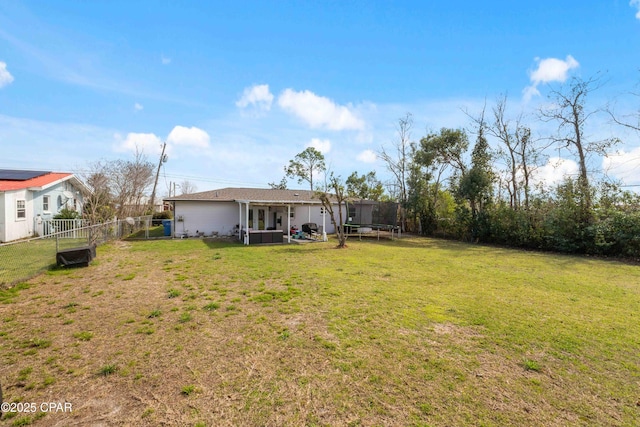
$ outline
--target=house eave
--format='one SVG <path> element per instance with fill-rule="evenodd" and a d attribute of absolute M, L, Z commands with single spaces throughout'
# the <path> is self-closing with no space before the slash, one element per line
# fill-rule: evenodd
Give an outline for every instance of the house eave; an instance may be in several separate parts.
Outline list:
<path fill-rule="evenodd" d="M 289 205 L 318 205 L 323 203 L 319 201 L 301 200 L 289 200 L 291 201 L 283 200 L 263 200 L 241 199 L 236 199 L 235 202 L 239 203 L 259 205 L 272 205 L 270 206 L 280 205 L 284 206 Z"/>

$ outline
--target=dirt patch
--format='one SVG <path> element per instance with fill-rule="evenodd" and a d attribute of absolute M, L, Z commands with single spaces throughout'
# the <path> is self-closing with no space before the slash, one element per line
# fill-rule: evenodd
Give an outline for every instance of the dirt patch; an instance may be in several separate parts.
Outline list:
<path fill-rule="evenodd" d="M 336 274 L 335 251 L 313 252 L 313 262 L 329 266 L 320 273 L 300 270 L 311 263 L 296 252 L 309 250 L 307 245 L 293 246 L 297 251 L 233 246 L 222 248 L 195 241 L 161 241 L 156 248 L 149 243 L 119 242 L 100 250 L 98 258 L 89 268 L 54 271 L 36 278 L 0 308 L 0 377 L 6 402 L 71 402 L 73 412 L 21 414 L 5 421 L 41 426 L 130 425 L 142 426 L 331 425 L 473 425 L 479 418 L 489 425 L 620 425 L 625 403 L 601 400 L 596 383 L 586 392 L 574 378 L 584 378 L 584 374 L 542 348 L 513 349 L 500 346 L 484 327 L 437 321 L 409 296 L 400 298 L 392 291 L 402 282 L 387 283 L 393 275 L 379 280 L 358 275 Z M 353 264 L 338 267 L 347 271 Z"/>

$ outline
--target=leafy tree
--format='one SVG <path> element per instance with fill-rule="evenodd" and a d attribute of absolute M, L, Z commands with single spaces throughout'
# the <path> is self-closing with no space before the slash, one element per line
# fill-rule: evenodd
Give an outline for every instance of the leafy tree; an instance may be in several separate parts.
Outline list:
<path fill-rule="evenodd" d="M 297 178 L 299 184 L 306 181 L 310 184 L 311 191 L 314 191 L 314 176 L 318 173 L 326 171 L 325 159 L 322 153 L 313 147 L 309 147 L 297 155 L 296 155 L 294 159 L 290 160 L 289 165 L 285 167 L 286 176 L 290 178 Z"/>
<path fill-rule="evenodd" d="M 437 219 L 436 215 L 435 202 L 430 193 L 432 189 L 429 181 L 431 176 L 429 172 L 417 162 L 413 161 L 409 170 L 409 176 L 407 182 L 407 197 L 406 206 L 408 214 L 418 232 L 422 234 L 430 234 L 434 232 L 437 226 Z"/>
<path fill-rule="evenodd" d="M 442 180 L 446 173 L 451 172 L 451 181 L 456 181 L 460 176 L 466 172 L 466 165 L 463 159 L 464 152 L 467 150 L 469 144 L 467 135 L 465 131 L 461 129 L 456 129 L 442 128 L 439 133 L 431 133 L 421 139 L 419 148 L 415 151 L 414 160 L 416 164 L 425 169 L 424 173 L 428 174 L 427 179 L 434 181 L 428 196 L 431 198 L 431 203 L 436 209 L 441 188 Z"/>
<path fill-rule="evenodd" d="M 479 218 L 479 214 L 483 212 L 484 208 L 491 200 L 492 193 L 493 173 L 491 169 L 491 155 L 489 151 L 489 146 L 485 136 L 485 127 L 483 121 L 479 128 L 477 140 L 472 153 L 472 165 L 470 169 L 462 175 L 458 184 L 458 188 L 457 192 L 460 198 L 469 202 L 471 214 L 471 235 L 473 239 L 476 239 L 482 234 L 487 230 L 480 230 L 482 224 L 480 223 L 486 218 Z"/>
<path fill-rule="evenodd" d="M 346 190 L 349 197 L 354 198 L 379 201 L 384 191 L 383 184 L 377 179 L 375 171 L 371 171 L 365 175 L 359 176 L 357 172 L 353 172 L 346 180 Z"/>
<path fill-rule="evenodd" d="M 284 176 L 280 182 L 276 184 L 275 182 L 268 183 L 271 189 L 286 190 L 287 188 L 287 178 L 285 177 Z"/>
<path fill-rule="evenodd" d="M 420 141 L 420 148 L 416 155 L 416 159 L 420 164 L 432 169 L 445 168 L 453 169 L 453 175 L 462 175 L 466 170 L 466 165 L 463 159 L 463 155 L 469 146 L 468 138 L 465 131 L 461 129 L 456 129 L 442 128 L 439 133 L 432 133 L 424 137 Z"/>

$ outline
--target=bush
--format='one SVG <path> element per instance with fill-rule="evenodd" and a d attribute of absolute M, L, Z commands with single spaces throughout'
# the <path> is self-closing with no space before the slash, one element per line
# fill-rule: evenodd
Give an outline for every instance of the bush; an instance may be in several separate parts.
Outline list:
<path fill-rule="evenodd" d="M 80 218 L 80 216 L 77 211 L 73 210 L 74 209 L 63 208 L 63 209 L 59 211 L 60 212 L 53 217 L 55 219 L 76 219 Z"/>
<path fill-rule="evenodd" d="M 152 218 L 152 225 L 162 225 L 162 220 L 169 219 L 173 219 L 173 212 L 171 211 L 165 211 L 161 212 L 154 212 Z"/>

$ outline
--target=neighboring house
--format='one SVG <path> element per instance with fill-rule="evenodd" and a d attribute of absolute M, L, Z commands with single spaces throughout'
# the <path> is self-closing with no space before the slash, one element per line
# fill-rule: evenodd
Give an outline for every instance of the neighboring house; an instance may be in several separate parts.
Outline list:
<path fill-rule="evenodd" d="M 324 209 L 319 199 L 315 197 L 313 192 L 306 190 L 291 190 L 240 188 L 225 188 L 217 190 L 202 192 L 164 199 L 173 204 L 174 216 L 174 235 L 187 235 L 191 236 L 201 233 L 205 235 L 214 235 L 241 236 L 243 230 L 282 230 L 284 236 L 288 236 L 291 228 L 301 229 L 303 223 L 314 223 L 318 225 L 319 232 L 334 233 L 334 228 L 328 213 L 325 214 Z M 343 213 L 343 218 L 346 219 L 346 209 Z M 337 209 L 335 213 L 338 222 Z"/>
<path fill-rule="evenodd" d="M 45 171 L 12 170 L 0 169 L 0 242 L 7 242 L 33 236 L 37 230 L 37 226 L 44 220 L 51 219 L 63 209 L 66 208 L 74 210 L 81 214 L 83 205 L 84 196 L 90 192 L 85 185 L 71 173 L 61 173 Z"/>

